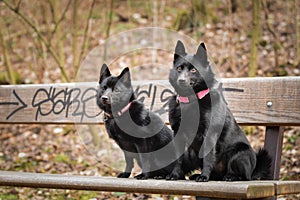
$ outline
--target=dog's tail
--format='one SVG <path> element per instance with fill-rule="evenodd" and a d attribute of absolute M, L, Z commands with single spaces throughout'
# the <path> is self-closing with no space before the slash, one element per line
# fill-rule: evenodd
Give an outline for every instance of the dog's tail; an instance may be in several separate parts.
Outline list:
<path fill-rule="evenodd" d="M 256 165 L 256 166 L 252 175 L 252 180 L 270 180 L 271 178 L 271 167 L 272 159 L 266 150 L 262 149 L 260 149 L 256 155 L 257 160 Z"/>

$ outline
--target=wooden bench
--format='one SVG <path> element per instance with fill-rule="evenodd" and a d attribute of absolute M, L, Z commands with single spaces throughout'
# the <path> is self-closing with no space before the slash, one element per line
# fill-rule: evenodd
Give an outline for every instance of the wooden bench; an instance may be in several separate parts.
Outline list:
<path fill-rule="evenodd" d="M 222 92 L 225 99 L 240 125 L 261 126 L 266 126 L 265 141 L 264 146 L 273 157 L 272 170 L 273 181 L 226 182 L 215 182 L 199 183 L 191 181 L 140 180 L 136 180 L 131 178 L 122 180 L 112 177 L 73 176 L 69 175 L 47 174 L 4 171 L 0 171 L 0 186 L 14 186 L 40 188 L 51 188 L 104 191 L 116 191 L 146 193 L 192 195 L 205 197 L 239 199 L 245 199 L 274 197 L 279 195 L 300 193 L 300 181 L 278 181 L 283 141 L 283 126 L 300 126 L 300 77 L 275 77 L 273 78 L 237 78 L 223 79 L 218 89 Z M 0 86 L 0 123 L 6 124 L 103 124 L 102 112 L 98 109 L 95 99 L 97 91 L 97 82 L 84 83 L 45 84 L 29 85 L 6 85 Z M 167 124 L 167 101 L 173 90 L 167 81 L 135 81 L 134 85 L 139 99 L 143 100 L 148 108 L 160 114 Z"/>

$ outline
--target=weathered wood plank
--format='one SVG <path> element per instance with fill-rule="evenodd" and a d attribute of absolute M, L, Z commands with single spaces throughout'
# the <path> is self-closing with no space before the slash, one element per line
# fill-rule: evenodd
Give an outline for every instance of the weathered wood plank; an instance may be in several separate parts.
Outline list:
<path fill-rule="evenodd" d="M 99 123 L 103 122 L 102 112 L 98 109 L 95 101 L 97 86 L 96 82 L 88 83 L 45 84 L 35 85 L 16 85 L 0 86 L 0 123 L 81 123 L 85 124 L 92 123 Z M 243 125 L 300 125 L 300 77 L 277 77 L 275 78 L 244 78 L 222 79 L 223 84 L 219 87 L 238 122 Z M 143 99 L 148 108 L 160 114 L 167 123 L 167 105 L 168 97 L 174 92 L 167 81 L 144 81 L 134 83 L 139 99 Z"/>
<path fill-rule="evenodd" d="M 274 196 L 275 192 L 273 183 L 269 182 L 254 182 L 250 181 L 246 182 L 227 182 L 225 185 L 224 182 L 209 182 L 203 183 L 191 181 L 176 181 L 154 180 L 121 179 L 110 177 L 100 177 L 82 176 L 68 175 L 46 174 L 30 173 L 14 172 L 0 171 L 0 185 L 5 186 L 15 186 L 22 187 L 43 188 L 71 189 L 82 190 L 106 191 L 117 192 L 115 191 L 124 192 L 147 193 L 160 194 L 167 194 L 188 195 L 208 197 L 223 198 L 236 199 L 234 198 L 243 199 L 260 198 Z"/>
<path fill-rule="evenodd" d="M 243 89 L 245 92 L 225 93 L 226 101 L 228 101 L 229 106 L 233 112 L 239 123 L 248 123 L 270 125 L 275 124 L 280 125 L 299 125 L 300 115 L 300 77 L 275 77 L 271 78 L 252 78 L 230 79 L 224 80 L 224 87 L 230 88 Z"/>
<path fill-rule="evenodd" d="M 300 181 L 278 181 L 274 182 L 275 185 L 275 189 L 276 195 L 294 194 L 300 193 Z"/>

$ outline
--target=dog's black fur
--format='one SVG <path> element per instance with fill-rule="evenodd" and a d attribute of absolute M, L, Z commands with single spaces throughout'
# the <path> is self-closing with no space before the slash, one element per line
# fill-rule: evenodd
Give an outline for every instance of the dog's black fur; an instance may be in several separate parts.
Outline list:
<path fill-rule="evenodd" d="M 215 77 L 207 57 L 206 47 L 202 42 L 197 50 L 196 54 L 187 54 L 184 46 L 182 42 L 178 41 L 175 50 L 173 68 L 170 72 L 169 77 L 169 81 L 179 96 L 189 97 L 190 103 L 179 103 L 175 94 L 169 101 L 169 119 L 173 130 L 175 134 L 183 135 L 186 145 L 176 144 L 180 148 L 186 148 L 184 153 L 178 161 L 172 173 L 166 178 L 172 180 L 183 179 L 185 175 L 195 169 L 201 169 L 201 174 L 190 175 L 190 179 L 203 182 L 210 180 L 220 180 L 231 181 L 261 179 L 270 179 L 270 171 L 271 159 L 266 151 L 261 149 L 256 154 L 250 145 L 245 135 L 238 125 L 218 90 L 213 88 L 216 82 Z M 201 99 L 198 99 L 195 94 L 208 88 L 210 90 L 208 94 Z M 190 138 L 193 133 L 189 130 L 192 126 L 196 126 L 196 133 L 194 138 Z M 194 124 L 182 123 L 186 117 L 188 121 L 196 119 Z M 204 154 L 200 149 L 208 150 Z"/>
<path fill-rule="evenodd" d="M 173 143 L 173 133 L 160 118 L 159 116 L 145 109 L 144 105 L 137 100 L 132 87 L 129 69 L 125 68 L 119 76 L 112 76 L 106 64 L 104 64 L 101 69 L 100 73 L 98 94 L 97 97 L 97 104 L 105 113 L 105 126 L 110 138 L 114 139 L 114 140 L 124 152 L 126 163 L 126 170 L 118 175 L 118 177 L 123 178 L 127 178 L 130 176 L 134 163 L 134 158 L 142 169 L 142 173 L 136 176 L 137 179 L 158 178 L 164 178 L 172 172 L 176 158 L 175 157 L 175 147 Z M 130 108 L 120 115 L 119 113 L 130 101 L 131 103 Z"/>

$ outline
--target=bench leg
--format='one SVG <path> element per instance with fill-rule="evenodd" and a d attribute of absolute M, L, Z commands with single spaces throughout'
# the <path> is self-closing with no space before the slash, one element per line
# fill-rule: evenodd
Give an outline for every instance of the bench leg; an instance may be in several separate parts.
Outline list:
<path fill-rule="evenodd" d="M 266 129 L 266 133 L 265 137 L 264 148 L 268 151 L 270 156 L 272 157 L 271 174 L 273 180 L 277 180 L 279 179 L 280 169 L 281 160 L 283 141 L 283 137 L 284 127 L 280 126 L 267 126 Z M 275 200 L 278 198 L 276 197 L 273 197 L 269 198 L 266 199 L 270 200 Z"/>
<path fill-rule="evenodd" d="M 283 139 L 283 133 L 284 127 L 276 126 L 267 126 L 266 129 L 266 133 L 265 137 L 264 148 L 268 151 L 272 158 L 272 167 L 271 165 L 272 179 L 274 180 L 278 180 L 279 178 L 280 168 L 282 151 Z"/>

